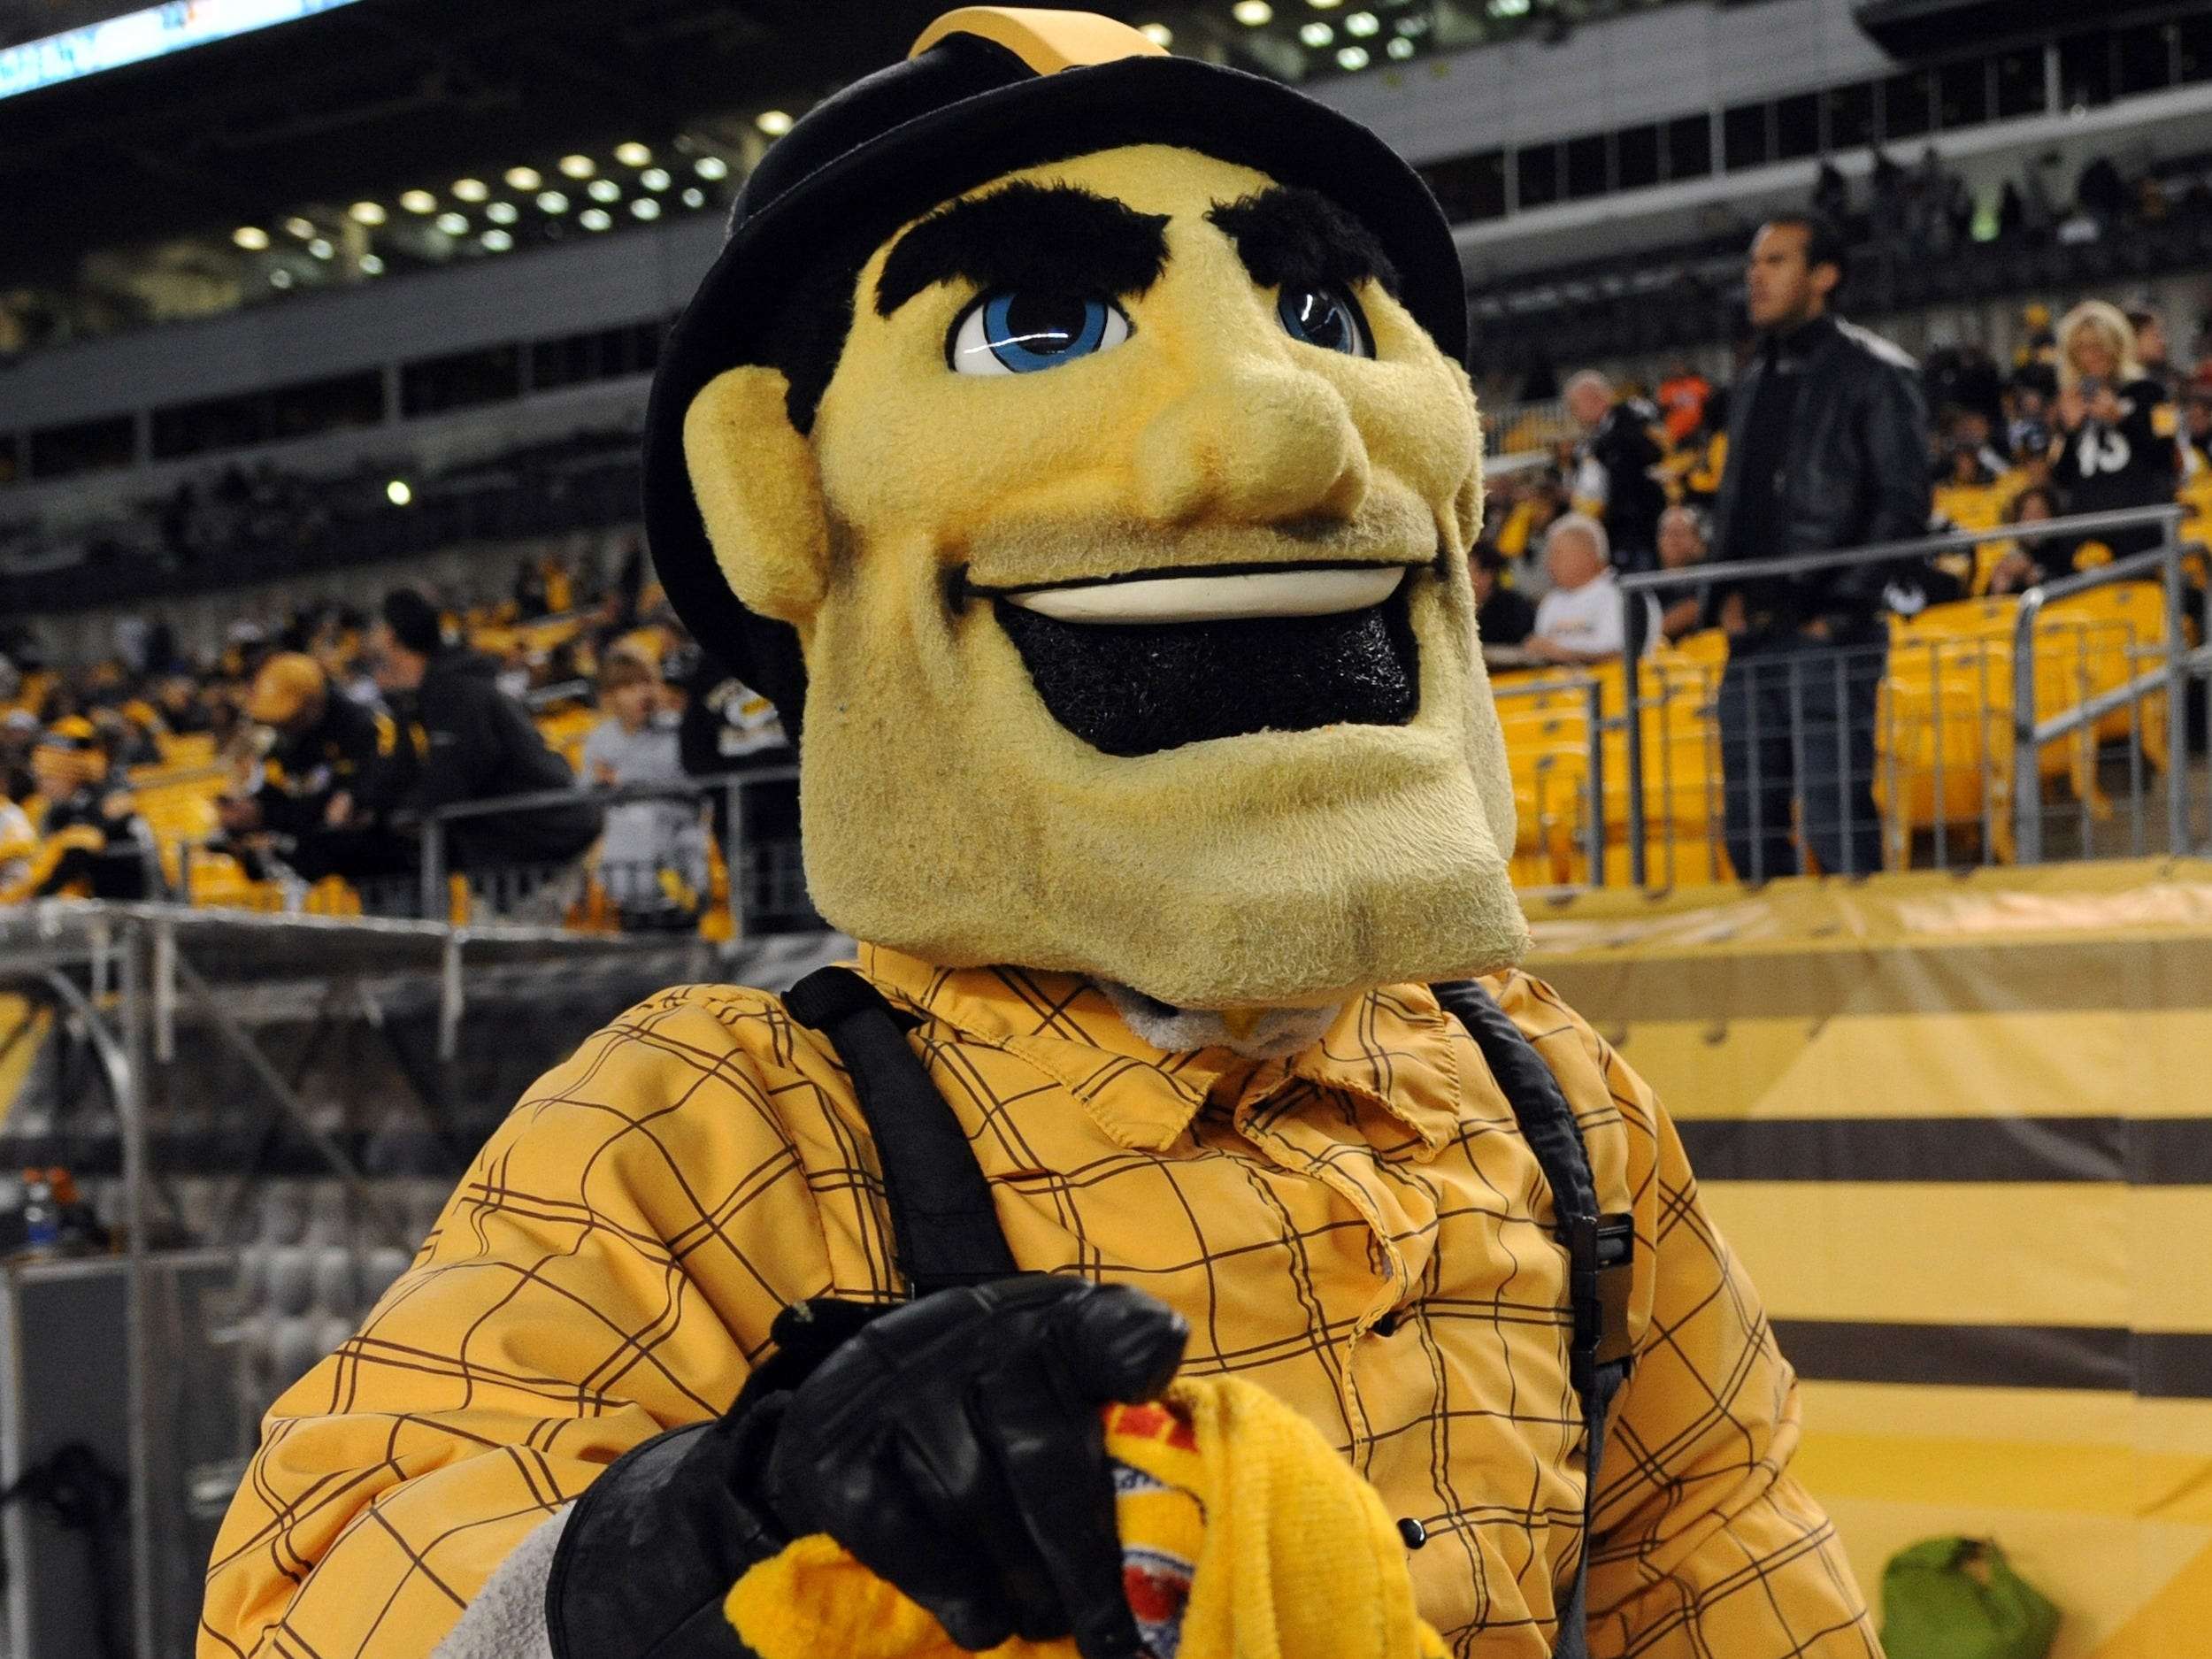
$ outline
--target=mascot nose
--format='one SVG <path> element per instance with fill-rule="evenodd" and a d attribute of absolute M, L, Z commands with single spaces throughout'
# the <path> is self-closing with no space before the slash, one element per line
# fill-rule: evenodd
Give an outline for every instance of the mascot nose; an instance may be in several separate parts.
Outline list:
<path fill-rule="evenodd" d="M 1350 518 L 1364 500 L 1371 475 L 1365 449 L 1343 397 L 1325 379 L 1286 365 L 1243 365 L 1210 374 L 1160 412 L 1141 433 L 1136 458 L 1139 505 L 1145 518 L 1172 524 L 1204 517 L 1264 522 Z"/>

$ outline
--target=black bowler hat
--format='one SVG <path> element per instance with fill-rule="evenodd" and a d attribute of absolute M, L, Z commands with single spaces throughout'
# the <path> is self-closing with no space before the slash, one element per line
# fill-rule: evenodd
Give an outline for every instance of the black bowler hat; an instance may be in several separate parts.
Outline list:
<path fill-rule="evenodd" d="M 764 335 L 794 283 L 821 280 L 825 250 L 873 250 L 902 225 L 1002 174 L 1121 145 L 1154 142 L 1199 150 L 1333 198 L 1376 235 L 1400 275 L 1402 300 L 1448 356 L 1463 359 L 1466 345 L 1465 284 L 1447 222 L 1419 175 L 1367 127 L 1287 87 L 1245 72 L 1165 54 L 1134 28 L 1091 13 L 971 5 L 940 17 L 904 61 L 861 80 L 815 107 L 770 149 L 736 197 L 726 246 L 668 338 L 653 384 L 644 441 L 644 510 L 654 563 L 671 603 L 703 646 L 777 706 L 795 738 L 806 678 L 795 632 L 748 610 L 727 588 L 692 495 L 681 442 L 685 414 L 699 390 L 729 367 L 774 361 Z"/>

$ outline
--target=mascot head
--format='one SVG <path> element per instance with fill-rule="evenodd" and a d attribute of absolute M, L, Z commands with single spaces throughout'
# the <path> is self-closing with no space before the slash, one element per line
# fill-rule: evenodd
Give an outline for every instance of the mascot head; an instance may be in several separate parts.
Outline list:
<path fill-rule="evenodd" d="M 655 386 L 647 444 L 648 526 L 664 585 L 700 640 L 777 703 L 801 741 L 803 830 L 810 887 L 823 914 L 851 933 L 949 966 L 1003 963 L 1082 972 L 1182 1008 L 1320 1006 L 1381 983 L 1484 972 L 1514 959 L 1525 936 L 1505 872 L 1515 826 L 1502 741 L 1476 647 L 1466 557 L 1479 517 L 1479 442 L 1463 351 L 1464 288 L 1447 227 L 1419 179 L 1368 130 L 1263 78 L 1163 54 L 1134 29 L 1088 14 L 984 5 L 941 18 L 906 60 L 826 101 L 776 144 L 741 194 L 727 247 L 672 335 Z"/>

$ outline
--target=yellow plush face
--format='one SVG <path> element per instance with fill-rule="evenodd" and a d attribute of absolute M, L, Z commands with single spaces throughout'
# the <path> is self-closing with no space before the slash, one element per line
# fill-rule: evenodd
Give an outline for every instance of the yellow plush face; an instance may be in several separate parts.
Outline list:
<path fill-rule="evenodd" d="M 1483 972 L 1515 958 L 1525 935 L 1505 873 L 1514 825 L 1502 743 L 1476 649 L 1465 551 L 1476 528 L 1479 442 L 1469 382 L 1373 275 L 1316 281 L 1332 228 L 1263 174 L 1185 150 L 1129 146 L 1007 176 L 911 225 L 877 250 L 860 275 L 849 335 L 807 436 L 791 427 L 776 370 L 732 369 L 698 395 L 686 421 L 687 461 L 718 558 L 741 599 L 798 629 L 809 673 L 801 790 L 809 881 L 821 911 L 849 932 L 951 966 L 1002 962 L 1106 977 L 1179 1007 L 1323 1003 L 1377 984 Z"/>

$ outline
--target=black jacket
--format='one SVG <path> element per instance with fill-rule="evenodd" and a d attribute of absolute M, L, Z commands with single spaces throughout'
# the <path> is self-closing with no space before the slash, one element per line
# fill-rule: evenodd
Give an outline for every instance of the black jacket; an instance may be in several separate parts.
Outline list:
<path fill-rule="evenodd" d="M 1916 364 L 1892 343 L 1846 322 L 1824 315 L 1785 342 L 1765 342 L 1731 388 L 1728 460 L 1715 505 L 1714 558 L 1717 562 L 1835 550 L 1925 535 L 1932 513 L 1927 411 Z M 1883 589 L 1897 572 L 1893 566 L 1869 565 L 1747 584 L 1714 583 L 1708 620 L 1729 591 L 1742 589 L 1753 633 L 1788 633 L 1817 618 L 1844 638 L 1867 630 L 1880 613 Z M 1739 546 L 1732 533 L 1744 502 L 1743 457 L 1769 446 L 1755 443 L 1750 430 L 1763 381 L 1778 373 L 1796 380 L 1797 393 L 1782 440 L 1772 545 Z"/>
<path fill-rule="evenodd" d="M 1657 523 L 1667 504 L 1664 488 L 1653 474 L 1664 457 L 1663 430 L 1657 410 L 1643 399 L 1629 399 L 1615 404 L 1578 449 L 1573 493 L 1578 507 L 1595 513 L 1606 526 L 1614 567 L 1624 572 L 1655 567 Z"/>
<path fill-rule="evenodd" d="M 357 812 L 373 813 L 388 804 L 382 795 L 393 783 L 388 775 L 397 757 L 396 729 L 390 718 L 334 691 L 327 696 L 325 712 L 314 726 L 296 736 L 280 738 L 270 753 L 262 784 L 255 795 L 265 826 L 281 834 L 307 837 L 322 830 L 330 799 L 342 791 L 353 796 Z"/>
<path fill-rule="evenodd" d="M 575 787 L 575 778 L 567 763 L 549 747 L 523 707 L 497 688 L 495 661 L 471 649 L 449 649 L 433 658 L 419 687 L 403 710 L 415 772 L 405 805 L 424 813 L 453 803 Z M 450 833 L 451 862 L 458 867 L 565 862 L 581 854 L 599 834 L 600 810 L 581 796 L 572 804 L 457 820 Z"/>

